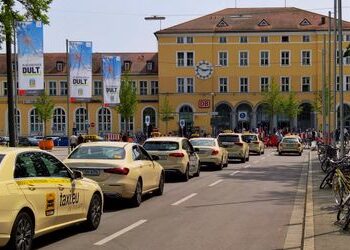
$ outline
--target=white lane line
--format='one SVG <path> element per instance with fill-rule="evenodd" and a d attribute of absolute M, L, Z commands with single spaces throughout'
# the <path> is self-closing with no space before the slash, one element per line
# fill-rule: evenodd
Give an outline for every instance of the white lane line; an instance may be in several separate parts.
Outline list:
<path fill-rule="evenodd" d="M 245 166 L 244 167 L 244 168 L 248 168 L 252 165 L 247 165 Z"/>
<path fill-rule="evenodd" d="M 236 172 L 232 172 L 230 175 L 230 176 L 234 176 L 236 174 L 240 172 L 241 171 L 234 171 Z"/>
<path fill-rule="evenodd" d="M 211 187 L 212 187 L 223 181 L 224 180 L 220 180 L 216 181 L 213 183 L 208 186 Z"/>
<path fill-rule="evenodd" d="M 146 220 L 139 220 L 139 221 L 117 232 L 95 243 L 94 245 L 100 246 L 103 245 L 108 242 L 118 237 L 135 228 L 141 225 L 146 222 L 148 221 Z"/>
<path fill-rule="evenodd" d="M 193 193 L 187 196 L 172 204 L 170 205 L 174 206 L 178 205 L 197 195 L 197 193 Z"/>

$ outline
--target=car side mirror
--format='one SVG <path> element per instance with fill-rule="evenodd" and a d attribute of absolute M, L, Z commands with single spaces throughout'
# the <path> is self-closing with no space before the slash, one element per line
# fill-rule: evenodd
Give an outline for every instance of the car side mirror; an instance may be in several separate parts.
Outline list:
<path fill-rule="evenodd" d="M 151 155 L 152 160 L 154 161 L 158 161 L 160 159 L 159 156 L 155 155 Z"/>
<path fill-rule="evenodd" d="M 77 170 L 73 170 L 73 179 L 78 179 L 78 180 L 83 178 L 83 173 L 82 172 Z"/>

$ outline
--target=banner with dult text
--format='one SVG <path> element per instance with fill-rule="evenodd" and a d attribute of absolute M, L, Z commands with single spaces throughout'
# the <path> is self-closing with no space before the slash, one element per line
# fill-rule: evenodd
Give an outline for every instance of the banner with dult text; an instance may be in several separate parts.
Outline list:
<path fill-rule="evenodd" d="M 119 92 L 120 94 L 121 76 L 121 60 L 119 56 L 103 56 L 102 58 L 103 72 L 103 94 L 104 106 L 109 106 L 109 107 L 118 105 L 120 103 Z"/>

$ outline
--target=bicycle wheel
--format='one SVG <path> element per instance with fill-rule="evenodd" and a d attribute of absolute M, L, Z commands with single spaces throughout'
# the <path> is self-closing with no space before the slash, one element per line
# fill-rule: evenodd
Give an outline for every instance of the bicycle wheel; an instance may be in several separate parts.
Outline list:
<path fill-rule="evenodd" d="M 344 191 L 342 190 L 343 188 L 338 178 L 339 178 L 337 174 L 333 174 L 332 181 L 332 189 L 335 201 L 338 206 L 340 206 L 342 204 Z"/>
<path fill-rule="evenodd" d="M 350 220 L 350 211 L 348 202 L 345 202 L 343 205 L 339 206 L 338 212 L 337 215 L 337 222 L 341 225 L 343 230 L 347 230 Z"/>
<path fill-rule="evenodd" d="M 333 178 L 334 172 L 335 171 L 329 171 L 323 179 L 320 185 L 320 189 L 324 189 L 327 186 L 331 187 L 332 185 Z"/>
<path fill-rule="evenodd" d="M 330 164 L 330 162 L 328 158 L 325 158 L 323 162 L 322 160 L 321 166 L 321 170 L 322 169 L 324 173 L 327 173 L 327 169 L 329 168 Z"/>

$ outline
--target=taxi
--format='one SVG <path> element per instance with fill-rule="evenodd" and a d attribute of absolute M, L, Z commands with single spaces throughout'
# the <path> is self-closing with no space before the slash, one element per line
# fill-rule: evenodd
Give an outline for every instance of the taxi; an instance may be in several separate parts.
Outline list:
<path fill-rule="evenodd" d="M 238 133 L 220 133 L 217 138 L 220 146 L 224 148 L 228 151 L 228 159 L 240 159 L 242 163 L 244 163 L 249 160 L 249 145 L 242 138 L 242 134 Z"/>
<path fill-rule="evenodd" d="M 158 159 L 158 157 L 151 157 L 142 146 L 135 143 L 121 142 L 92 142 L 80 144 L 63 162 L 72 169 L 81 171 L 85 175 L 99 183 L 104 194 L 112 198 L 123 198 L 129 200 L 130 204 L 135 207 L 140 206 L 142 199 L 142 195 L 151 192 L 157 195 L 162 195 L 164 187 L 165 177 L 163 167 L 153 159 Z"/>
<path fill-rule="evenodd" d="M 278 151 L 279 155 L 282 155 L 284 153 L 297 153 L 298 155 L 302 155 L 303 151 L 303 145 L 302 141 L 300 137 L 296 135 L 286 135 L 285 138 L 284 136 L 278 146 Z"/>
<path fill-rule="evenodd" d="M 193 147 L 187 138 L 181 137 L 159 137 L 157 138 L 150 138 L 145 141 L 143 145 L 144 148 L 149 154 L 158 156 L 158 162 L 162 165 L 166 172 L 179 173 L 181 176 L 183 181 L 188 181 L 190 176 L 200 176 L 200 160 Z"/>
<path fill-rule="evenodd" d="M 242 137 L 243 141 L 247 142 L 249 145 L 249 151 L 255 153 L 259 155 L 264 154 L 265 145 L 264 144 L 259 138 L 258 134 L 252 133 L 245 133 L 241 135 L 243 136 Z"/>
<path fill-rule="evenodd" d="M 102 214 L 103 204 L 103 197 L 102 192 L 97 183 L 89 179 L 83 177 L 81 172 L 73 171 L 67 167 L 58 159 L 45 151 L 37 149 L 13 148 L 0 148 L 0 247 L 7 244 L 10 249 L 32 249 L 33 238 L 73 224 L 83 222 L 87 228 L 94 230 L 98 228 Z"/>
<path fill-rule="evenodd" d="M 199 157 L 201 165 L 213 165 L 215 166 L 220 170 L 224 169 L 222 168 L 228 166 L 228 153 L 226 149 L 222 147 L 220 147 L 217 139 L 215 138 L 200 137 L 198 138 L 189 139 L 194 148 L 200 150 L 196 153 Z"/>

